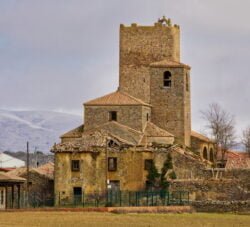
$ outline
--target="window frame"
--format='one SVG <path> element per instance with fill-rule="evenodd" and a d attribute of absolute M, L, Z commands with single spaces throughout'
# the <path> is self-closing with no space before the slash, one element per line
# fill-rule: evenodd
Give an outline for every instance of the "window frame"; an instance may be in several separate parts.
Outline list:
<path fill-rule="evenodd" d="M 80 160 L 71 160 L 71 171 L 74 172 L 79 172 L 80 170 Z M 76 164 L 77 162 L 77 167 L 75 166 Z"/>
<path fill-rule="evenodd" d="M 117 114 L 118 116 L 117 112 L 118 111 L 109 111 L 109 121 L 117 121 Z"/>
<path fill-rule="evenodd" d="M 172 81 L 171 77 L 172 79 L 172 75 L 170 71 L 165 71 L 163 74 L 163 87 L 166 88 L 171 88 L 172 86 Z"/>
<path fill-rule="evenodd" d="M 111 172 L 117 171 L 117 157 L 108 157 L 108 171 Z M 114 164 L 112 165 L 114 165 L 111 169 L 110 161 L 113 160 L 114 160 Z"/>

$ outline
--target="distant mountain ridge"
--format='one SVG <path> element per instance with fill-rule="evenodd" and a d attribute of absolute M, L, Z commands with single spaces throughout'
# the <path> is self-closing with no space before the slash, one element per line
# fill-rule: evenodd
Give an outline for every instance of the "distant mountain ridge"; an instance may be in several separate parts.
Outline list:
<path fill-rule="evenodd" d="M 77 115 L 48 111 L 17 111 L 1 110 L 0 108 L 0 151 L 22 151 L 26 150 L 26 142 L 29 141 L 30 145 L 30 150 L 34 151 L 36 146 L 37 150 L 45 152 L 49 152 L 50 148 L 55 142 L 59 142 L 59 136 L 69 130 L 82 124 L 82 117 Z"/>

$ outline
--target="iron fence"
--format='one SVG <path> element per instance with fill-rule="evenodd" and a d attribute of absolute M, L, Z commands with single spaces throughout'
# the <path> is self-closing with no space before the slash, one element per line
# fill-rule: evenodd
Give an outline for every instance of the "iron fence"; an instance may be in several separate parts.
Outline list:
<path fill-rule="evenodd" d="M 189 204 L 189 193 L 186 191 L 176 191 L 172 192 L 164 191 L 110 191 L 106 192 L 83 193 L 80 195 L 73 195 L 64 197 L 58 194 L 58 199 L 57 206 L 76 207 L 118 207 L 141 206 L 157 206 L 180 205 L 184 205 Z"/>
<path fill-rule="evenodd" d="M 110 190 L 107 192 L 101 192 L 83 193 L 79 195 L 75 195 L 73 194 L 69 196 L 63 195 L 59 193 L 51 196 L 39 193 L 29 193 L 29 199 L 24 191 L 21 195 L 19 199 L 12 200 L 10 195 L 7 196 L 7 208 L 22 208 L 51 207 L 55 206 L 66 207 L 119 207 L 142 206 L 157 206 L 180 205 L 184 205 L 189 204 L 189 193 L 186 191 L 176 191 L 172 192 L 164 191 L 114 191 Z"/>

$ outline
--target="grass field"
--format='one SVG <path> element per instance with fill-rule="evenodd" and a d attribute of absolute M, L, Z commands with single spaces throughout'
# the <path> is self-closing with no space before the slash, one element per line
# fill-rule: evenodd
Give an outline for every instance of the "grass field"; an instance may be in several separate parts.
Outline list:
<path fill-rule="evenodd" d="M 39 226 L 54 226 L 52 227 L 63 226 L 75 227 L 82 226 L 140 226 L 147 226 L 145 227 L 154 226 L 179 227 L 186 227 L 190 226 L 199 227 L 250 227 L 250 215 L 219 214 L 194 213 L 192 214 L 119 214 L 105 213 L 83 212 L 0 212 L 0 226 L 8 227 L 9 226 L 30 226 L 34 227 Z"/>

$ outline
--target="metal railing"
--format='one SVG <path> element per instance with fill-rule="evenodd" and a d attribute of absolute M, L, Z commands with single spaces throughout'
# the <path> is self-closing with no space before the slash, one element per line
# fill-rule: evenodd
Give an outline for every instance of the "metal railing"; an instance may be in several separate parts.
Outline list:
<path fill-rule="evenodd" d="M 45 194 L 35 193 L 29 193 L 29 200 L 24 192 L 22 193 L 18 202 L 16 199 L 12 201 L 10 196 L 7 197 L 7 208 L 25 208 L 48 207 L 58 206 L 61 207 L 120 207 L 143 206 L 159 206 L 180 205 L 184 205 L 189 204 L 189 193 L 186 191 L 176 191 L 172 192 L 164 191 L 120 191 L 118 190 L 114 191 L 110 190 L 107 192 L 102 192 L 84 193 L 77 195 L 64 196 L 58 193 L 53 196 L 46 196 Z"/>
<path fill-rule="evenodd" d="M 57 206 L 75 207 L 118 207 L 141 206 L 157 206 L 180 205 L 184 205 L 189 204 L 189 193 L 185 191 L 177 191 L 173 192 L 163 191 L 110 191 L 106 192 L 102 192 L 84 193 L 81 195 L 74 195 L 64 198 L 58 195 L 58 201 Z"/>

